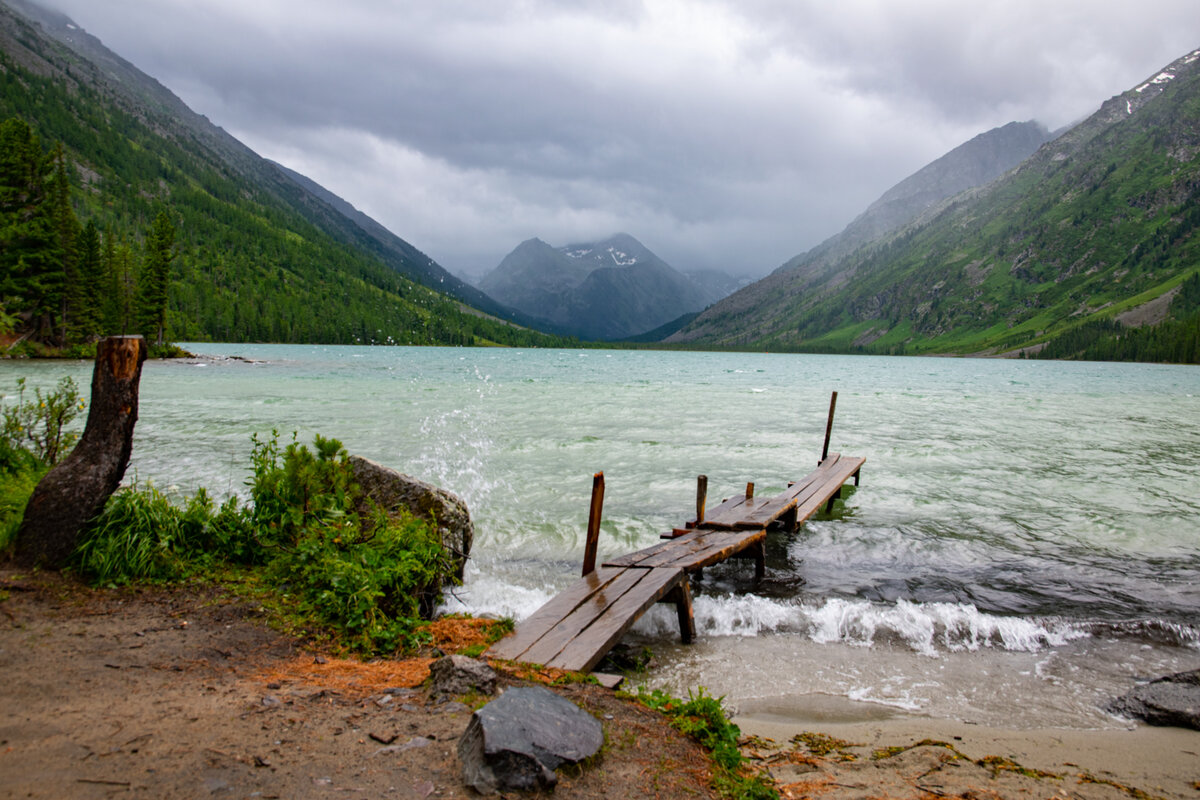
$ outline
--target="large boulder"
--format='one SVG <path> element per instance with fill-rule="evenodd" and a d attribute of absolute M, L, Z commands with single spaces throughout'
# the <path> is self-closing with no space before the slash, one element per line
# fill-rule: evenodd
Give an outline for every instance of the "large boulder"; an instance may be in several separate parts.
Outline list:
<path fill-rule="evenodd" d="M 1200 669 L 1162 677 L 1137 687 L 1113 701 L 1108 707 L 1111 712 L 1128 717 L 1140 719 L 1152 725 L 1181 727 L 1200 730 Z"/>
<path fill-rule="evenodd" d="M 355 479 L 365 495 L 386 512 L 393 513 L 400 509 L 405 509 L 415 516 L 433 520 L 444 549 L 452 561 L 454 574 L 460 581 L 473 541 L 474 529 L 466 504 L 453 493 L 360 456 L 353 455 L 349 458 Z"/>
<path fill-rule="evenodd" d="M 458 744 L 458 755 L 462 764 L 464 781 L 483 794 L 512 790 L 528 791 L 553 789 L 557 782 L 556 768 L 565 763 L 577 763 L 598 752 L 603 743 L 603 729 L 599 721 L 568 700 L 542 687 L 510 688 L 500 696 L 475 712 Z"/>

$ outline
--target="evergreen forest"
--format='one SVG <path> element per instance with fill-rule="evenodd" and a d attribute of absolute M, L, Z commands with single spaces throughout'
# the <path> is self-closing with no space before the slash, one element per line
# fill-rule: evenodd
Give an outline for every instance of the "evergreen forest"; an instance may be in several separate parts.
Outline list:
<path fill-rule="evenodd" d="M 102 335 L 142 332 L 151 341 L 223 341 L 361 344 L 557 346 L 573 343 L 484 314 L 406 277 L 366 244 L 339 240 L 321 221 L 336 214 L 278 173 L 274 185 L 262 180 L 274 167 L 241 147 L 240 162 L 153 103 L 137 103 L 102 83 L 95 67 L 27 27 L 22 59 L 0 50 L 0 322 L 10 354 L 84 345 Z"/>

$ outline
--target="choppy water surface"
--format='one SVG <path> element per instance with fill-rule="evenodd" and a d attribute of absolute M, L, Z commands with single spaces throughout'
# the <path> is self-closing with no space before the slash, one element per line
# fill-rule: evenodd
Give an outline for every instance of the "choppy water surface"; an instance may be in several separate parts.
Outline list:
<path fill-rule="evenodd" d="M 243 494 L 252 432 L 335 435 L 353 451 L 452 489 L 468 502 L 478 529 L 473 564 L 455 602 L 473 611 L 525 616 L 577 576 L 593 471 L 604 470 L 607 486 L 601 557 L 649 545 L 693 510 L 696 474 L 707 473 L 713 502 L 755 481 L 757 494 L 774 493 L 815 467 L 831 390 L 840 392 L 832 449 L 867 457 L 860 487 L 833 518 L 816 519 L 798 534 L 770 540 L 767 581 L 754 588 L 751 568 L 736 563 L 706 571 L 695 602 L 700 642 L 679 647 L 670 610 L 659 607 L 634 630 L 659 655 L 646 681 L 682 692 L 700 683 L 746 712 L 789 709 L 804 695 L 822 693 L 924 713 L 1000 724 L 1084 726 L 1120 725 L 1095 706 L 1139 677 L 1200 666 L 1200 369 L 1180 366 L 784 355 L 408 348 L 193 345 L 211 359 L 146 365 L 132 471 L 159 484 Z M 65 373 L 88 385 L 90 364 L 0 363 L 0 389 L 11 394 L 18 376 L 45 387 Z"/>

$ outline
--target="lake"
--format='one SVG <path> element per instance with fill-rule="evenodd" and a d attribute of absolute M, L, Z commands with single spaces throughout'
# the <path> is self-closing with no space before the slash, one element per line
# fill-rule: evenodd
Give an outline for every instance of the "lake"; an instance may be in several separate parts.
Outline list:
<path fill-rule="evenodd" d="M 642 681 L 680 693 L 701 684 L 742 712 L 804 717 L 806 706 L 819 699 L 850 715 L 886 709 L 1012 726 L 1112 727 L 1123 724 L 1097 707 L 1139 678 L 1200 666 L 1200 369 L 1190 366 L 967 359 L 657 352 L 184 344 L 201 358 L 145 365 L 132 466 L 127 476 L 185 493 L 203 485 L 218 496 L 245 492 L 252 435 L 277 430 L 310 443 L 315 432 L 340 439 L 349 450 L 453 490 L 468 503 L 478 531 L 466 579 L 447 606 L 523 618 L 578 576 L 593 472 L 606 473 L 601 558 L 646 546 L 693 513 L 696 475 L 707 474 L 711 504 L 755 482 L 757 495 L 775 493 L 812 470 L 819 458 L 831 390 L 839 393 L 831 450 L 866 457 L 861 485 L 832 516 L 816 518 L 795 535 L 771 535 L 766 580 L 758 587 L 746 561 L 707 570 L 696 591 L 697 643 L 680 646 L 672 608 L 658 607 L 636 627 L 631 641 L 657 655 Z M 87 392 L 90 362 L 0 362 L 0 391 L 12 395 L 18 376 L 45 388 L 67 373 Z"/>

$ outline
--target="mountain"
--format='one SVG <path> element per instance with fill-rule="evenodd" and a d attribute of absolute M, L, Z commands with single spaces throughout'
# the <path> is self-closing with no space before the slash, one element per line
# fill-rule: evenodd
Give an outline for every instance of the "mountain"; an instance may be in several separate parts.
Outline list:
<path fill-rule="evenodd" d="M 1200 50 L 1181 57 L 1139 85 L 1106 101 L 1094 115 L 1038 148 L 1034 154 L 997 179 L 927 206 L 908 221 L 873 237 L 849 235 L 792 260 L 761 281 L 710 307 L 668 340 L 706 346 L 811 351 L 899 353 L 946 352 L 971 353 L 1032 352 L 1093 322 L 1119 319 L 1126 325 L 1185 318 L 1192 312 L 1179 288 L 1200 264 L 1200 157 Z M 915 187 L 926 168 L 890 191 L 852 226 L 890 206 L 904 186 Z"/>
<path fill-rule="evenodd" d="M 640 334 L 686 314 L 702 309 L 715 298 L 662 260 L 630 235 L 619 233 L 601 242 L 572 244 L 557 249 L 535 237 L 520 244 L 480 281 L 480 290 L 544 323 L 550 329 L 591 340 L 617 340 Z"/>
<path fill-rule="evenodd" d="M 0 120 L 18 116 L 33 126 L 44 146 L 61 141 L 75 174 L 73 201 L 80 219 L 122 238 L 135 249 L 143 226 L 162 208 L 168 209 L 178 230 L 169 315 L 173 338 L 287 341 L 441 343 L 553 341 L 490 316 L 526 321 L 444 270 L 432 259 L 312 181 L 262 158 L 188 107 L 167 89 L 113 52 L 62 15 L 23 0 L 1 0 L 0 5 Z M 487 313 L 468 312 L 463 303 Z"/>

